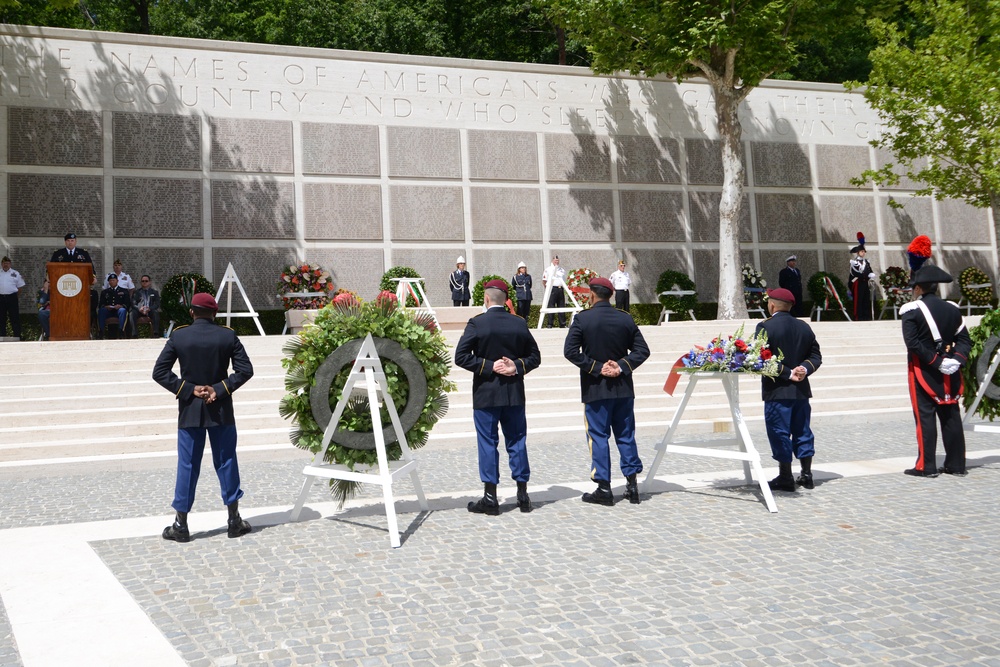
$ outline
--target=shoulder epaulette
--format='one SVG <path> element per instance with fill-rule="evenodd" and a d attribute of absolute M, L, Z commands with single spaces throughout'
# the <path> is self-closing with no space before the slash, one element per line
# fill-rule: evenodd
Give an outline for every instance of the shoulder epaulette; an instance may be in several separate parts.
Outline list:
<path fill-rule="evenodd" d="M 948 301 L 946 300 L 945 302 L 952 306 L 953 306 L 956 308 L 961 309 L 961 307 L 956 303 L 952 301 Z"/>
<path fill-rule="evenodd" d="M 224 328 L 229 330 L 231 331 L 235 331 L 235 330 L 228 326 L 220 324 L 216 325 L 220 327 L 220 328 Z"/>
<path fill-rule="evenodd" d="M 907 313 L 919 308 L 917 302 L 909 302 L 900 307 L 899 311 L 900 315 Z"/>
<path fill-rule="evenodd" d="M 171 335 L 184 328 L 186 328 L 190 326 L 191 325 L 183 324 L 185 325 L 176 326 L 173 330 Z"/>

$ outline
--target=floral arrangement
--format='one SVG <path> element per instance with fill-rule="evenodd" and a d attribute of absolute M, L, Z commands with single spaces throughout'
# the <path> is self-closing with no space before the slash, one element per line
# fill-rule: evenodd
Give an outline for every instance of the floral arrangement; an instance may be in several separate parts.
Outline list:
<path fill-rule="evenodd" d="M 349 306 L 360 306 L 362 300 L 356 292 L 342 288 L 338 288 L 334 296 L 333 301 L 334 305 Z"/>
<path fill-rule="evenodd" d="M 676 289 L 695 292 L 696 288 L 694 281 L 687 275 L 678 271 L 666 270 L 659 277 L 656 288 L 657 294 Z M 698 304 L 697 293 L 689 295 L 681 296 L 658 296 L 659 301 L 663 307 L 673 312 L 678 320 L 689 318 L 688 311 L 696 309 Z"/>
<path fill-rule="evenodd" d="M 576 293 L 576 290 L 583 289 L 589 290 L 589 283 L 594 279 L 600 277 L 600 274 L 588 268 L 579 268 L 571 271 L 567 274 L 565 282 L 568 288 Z M 577 300 L 583 309 L 589 308 L 589 299 L 582 299 L 577 295 Z"/>
<path fill-rule="evenodd" d="M 763 274 L 750 264 L 746 262 L 742 269 L 743 284 L 745 288 L 749 288 L 762 291 L 755 291 L 751 292 L 744 290 L 744 296 L 748 310 L 765 309 L 767 296 L 764 290 L 767 286 L 767 281 L 763 278 Z"/>
<path fill-rule="evenodd" d="M 961 294 L 971 306 L 988 307 L 992 305 L 993 295 L 992 287 L 983 287 L 973 288 L 972 285 L 988 285 L 992 283 L 989 277 L 981 270 L 975 267 L 968 267 L 959 274 L 959 281 Z"/>
<path fill-rule="evenodd" d="M 178 325 L 191 324 L 192 320 L 189 311 L 191 301 L 195 293 L 207 293 L 214 296 L 216 292 L 216 288 L 213 283 L 204 276 L 197 273 L 183 273 L 172 276 L 164 285 L 161 294 L 161 308 L 165 321 L 173 321 Z"/>
<path fill-rule="evenodd" d="M 501 280 L 507 286 L 508 292 L 508 299 L 516 308 L 517 298 L 514 289 L 510 282 L 498 275 L 487 275 L 480 279 L 472 288 L 472 304 L 475 306 L 482 306 L 484 303 L 485 284 L 493 280 Z"/>
<path fill-rule="evenodd" d="M 888 302 L 895 307 L 901 306 L 910 300 L 910 293 L 901 291 L 908 288 L 909 273 L 901 267 L 889 266 L 879 277 L 879 282 L 886 296 Z"/>
<path fill-rule="evenodd" d="M 678 369 L 690 372 L 736 372 L 775 377 L 779 375 L 779 362 L 784 358 L 780 350 L 775 355 L 768 346 L 766 331 L 744 338 L 744 329 L 742 325 L 734 334 L 725 339 L 721 334 L 715 338 L 706 347 L 696 346 L 680 359 L 684 367 Z"/>
<path fill-rule="evenodd" d="M 300 265 L 290 265 L 283 267 L 277 286 L 278 293 L 284 304 L 285 310 L 307 310 L 321 309 L 329 303 L 335 287 L 329 273 L 320 267 L 304 263 Z M 291 296 L 297 293 L 322 293 L 324 296 L 313 296 L 298 298 Z"/>
<path fill-rule="evenodd" d="M 836 275 L 826 272 L 817 272 L 810 277 L 807 283 L 807 290 L 814 305 L 821 305 L 825 304 L 824 308 L 829 311 L 839 310 L 841 304 L 846 308 L 849 301 L 847 289 L 842 281 Z M 828 277 L 830 279 L 839 298 L 840 304 L 834 303 L 834 300 L 827 294 L 824 279 Z"/>

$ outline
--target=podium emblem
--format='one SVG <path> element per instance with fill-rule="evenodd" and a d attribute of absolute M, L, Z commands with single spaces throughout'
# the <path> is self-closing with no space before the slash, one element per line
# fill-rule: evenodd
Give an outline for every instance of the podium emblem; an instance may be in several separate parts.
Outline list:
<path fill-rule="evenodd" d="M 57 283 L 57 291 L 63 296 L 67 298 L 72 298 L 81 292 L 83 288 L 83 283 L 77 275 L 70 274 L 66 274 L 59 279 Z"/>

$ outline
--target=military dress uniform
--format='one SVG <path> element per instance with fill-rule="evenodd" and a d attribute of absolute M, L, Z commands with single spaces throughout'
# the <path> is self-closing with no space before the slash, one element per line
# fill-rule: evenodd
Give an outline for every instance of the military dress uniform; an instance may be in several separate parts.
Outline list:
<path fill-rule="evenodd" d="M 532 298 L 532 288 L 533 284 L 531 275 L 527 273 L 522 274 L 518 273 L 512 277 L 511 284 L 514 288 L 517 301 L 516 311 L 518 315 L 526 321 L 529 317 Z"/>
<path fill-rule="evenodd" d="M 76 248 L 72 251 L 64 247 L 54 252 L 50 259 L 51 262 L 65 262 L 90 263 L 93 270 L 93 262 L 88 252 L 81 248 Z"/>
<path fill-rule="evenodd" d="M 638 327 L 630 315 L 614 308 L 609 301 L 599 300 L 592 307 L 577 314 L 571 325 L 564 344 L 564 357 L 580 369 L 581 398 L 584 405 L 585 420 L 592 461 L 591 478 L 610 494 L 611 465 L 609 436 L 613 433 L 620 456 L 620 465 L 623 475 L 634 483 L 634 476 L 643 470 L 635 442 L 634 390 L 632 374 L 649 357 L 650 351 Z M 609 360 L 618 362 L 622 373 L 616 377 L 606 377 L 601 374 L 603 365 Z M 632 502 L 638 502 L 638 490 Z M 611 499 L 600 504 L 614 504 Z"/>
<path fill-rule="evenodd" d="M 797 261 L 796 256 L 792 255 L 786 261 L 786 267 L 780 270 L 778 276 L 778 283 L 779 287 L 789 290 L 795 299 L 795 301 L 790 312 L 795 317 L 799 317 L 805 315 L 802 311 L 803 295 L 801 277 L 801 273 L 798 268 L 794 267 L 788 266 L 788 261 Z"/>
<path fill-rule="evenodd" d="M 620 265 L 620 267 L 608 277 L 614 288 L 615 302 L 615 307 L 627 313 L 630 312 L 630 294 L 631 278 L 629 273 L 624 270 L 624 265 Z"/>
<path fill-rule="evenodd" d="M 11 325 L 12 333 L 15 338 L 20 338 L 21 332 L 19 313 L 18 295 L 20 288 L 24 287 L 25 283 L 21 275 L 12 268 L 5 270 L 0 270 L 0 337 L 6 336 L 6 323 L 9 318 Z"/>
<path fill-rule="evenodd" d="M 98 335 L 103 337 L 108 316 L 113 314 L 117 317 L 119 326 L 119 335 L 126 336 L 126 325 L 131 307 L 128 290 L 116 285 L 102 290 L 98 306 Z"/>
<path fill-rule="evenodd" d="M 531 477 L 526 445 L 526 426 L 524 376 L 540 365 L 540 351 L 523 318 L 509 313 L 501 306 L 493 305 L 483 314 L 470 319 L 455 349 L 455 364 L 473 373 L 473 413 L 478 443 L 478 455 L 480 478 L 487 487 L 487 496 L 491 488 L 495 499 L 495 488 L 499 481 L 499 426 L 503 432 L 512 478 L 522 490 Z M 504 357 L 511 359 L 516 367 L 516 375 L 510 376 L 494 373 L 493 362 Z"/>
<path fill-rule="evenodd" d="M 543 273 L 543 283 L 552 285 L 548 303 L 545 305 L 549 308 L 565 308 L 565 282 L 566 270 L 561 266 L 554 264 L 550 264 Z M 554 313 L 548 313 L 545 319 L 545 328 L 551 328 L 554 321 Z M 562 328 L 566 326 L 565 315 L 564 311 L 557 313 L 559 322 L 559 327 Z"/>
<path fill-rule="evenodd" d="M 468 306 L 470 299 L 470 291 L 469 286 L 471 278 L 470 273 L 466 270 L 459 270 L 457 269 L 450 274 L 449 281 L 449 286 L 452 296 L 453 306 Z"/>
<path fill-rule="evenodd" d="M 853 300 L 853 320 L 858 321 L 871 321 L 873 317 L 873 305 L 871 289 L 869 281 L 874 275 L 870 262 L 865 257 L 858 257 L 850 261 L 849 286 Z"/>
<path fill-rule="evenodd" d="M 180 513 L 188 513 L 193 505 L 207 433 L 211 444 L 213 463 L 220 482 L 223 502 L 230 507 L 243 496 L 236 452 L 237 434 L 232 394 L 253 376 L 252 364 L 242 344 L 234 331 L 209 319 L 198 318 L 190 325 L 176 328 L 162 350 L 154 366 L 152 377 L 159 384 L 176 395 L 178 402 L 178 465 L 173 508 Z M 211 404 L 193 394 L 196 385 L 211 385 L 217 395 Z M 174 362 L 180 360 L 180 378 L 173 371 Z M 231 362 L 233 372 L 227 373 Z"/>

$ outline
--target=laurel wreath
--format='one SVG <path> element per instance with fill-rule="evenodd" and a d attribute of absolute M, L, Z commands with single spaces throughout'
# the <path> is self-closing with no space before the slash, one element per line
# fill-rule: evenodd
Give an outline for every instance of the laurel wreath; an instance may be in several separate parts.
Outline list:
<path fill-rule="evenodd" d="M 907 271 L 901 267 L 893 266 L 889 266 L 879 277 L 879 282 L 886 296 L 888 302 L 894 306 L 898 307 L 908 302 L 911 297 L 911 293 L 899 291 L 908 287 L 909 279 L 909 275 Z"/>
<path fill-rule="evenodd" d="M 971 288 L 970 285 L 978 285 L 989 284 L 992 282 L 984 272 L 976 267 L 968 267 L 959 274 L 959 283 L 962 296 L 973 306 L 988 306 L 992 305 L 993 295 L 992 287 Z"/>
<path fill-rule="evenodd" d="M 479 280 L 473 287 L 472 292 L 472 302 L 474 306 L 482 306 L 484 303 L 485 284 L 493 280 L 499 280 L 503 281 L 507 288 L 508 292 L 508 298 L 516 309 L 517 299 L 515 291 L 512 285 L 506 280 L 498 275 L 488 275 Z"/>
<path fill-rule="evenodd" d="M 695 282 L 687 275 L 677 271 L 667 270 L 660 274 L 656 288 L 657 294 L 675 289 L 696 291 Z M 659 301 L 664 308 L 674 312 L 678 319 L 688 318 L 688 311 L 693 310 L 698 306 L 697 294 L 693 294 L 679 297 L 675 296 L 658 296 Z"/>
<path fill-rule="evenodd" d="M 586 267 L 572 270 L 566 276 L 565 283 L 570 290 L 574 290 L 575 296 L 578 290 L 589 288 L 590 281 L 601 276 L 598 273 Z M 589 299 L 581 299 L 577 295 L 577 300 L 583 309 L 588 309 L 590 305 Z"/>
<path fill-rule="evenodd" d="M 193 322 L 189 312 L 191 298 L 198 293 L 206 293 L 215 296 L 216 288 L 209 279 L 199 273 L 183 273 L 172 276 L 165 284 L 161 293 L 161 310 L 166 321 L 173 321 L 177 325 L 188 325 Z"/>
<path fill-rule="evenodd" d="M 1000 336 L 1000 310 L 992 310 L 983 315 L 980 324 L 970 329 L 969 333 L 972 344 L 968 362 L 961 368 L 965 385 L 963 398 L 964 408 L 969 409 L 980 387 L 980 376 L 985 375 L 997 347 L 995 337 Z M 976 414 L 991 421 L 1000 416 L 1000 379 L 995 377 L 990 380 L 992 386 L 988 389 L 977 409 Z"/>

